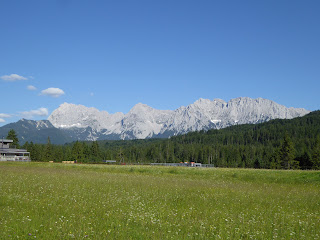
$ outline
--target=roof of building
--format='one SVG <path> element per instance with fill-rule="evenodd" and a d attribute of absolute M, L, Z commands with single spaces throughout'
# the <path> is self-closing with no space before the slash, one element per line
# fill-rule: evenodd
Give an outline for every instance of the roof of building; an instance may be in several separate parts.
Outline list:
<path fill-rule="evenodd" d="M 13 140 L 7 139 L 0 139 L 0 143 L 13 143 Z"/>
<path fill-rule="evenodd" d="M 22 153 L 29 153 L 26 149 L 22 149 L 6 148 L 0 148 L 0 153 L 8 154 L 11 153 L 15 154 Z"/>

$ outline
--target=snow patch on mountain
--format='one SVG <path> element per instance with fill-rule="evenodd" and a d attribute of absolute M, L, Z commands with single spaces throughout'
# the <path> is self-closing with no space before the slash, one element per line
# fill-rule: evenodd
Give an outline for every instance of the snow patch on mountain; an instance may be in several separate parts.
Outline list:
<path fill-rule="evenodd" d="M 28 129 L 31 127 L 38 130 L 51 128 L 55 127 L 51 124 L 51 122 L 47 120 L 40 120 L 36 121 L 32 120 L 28 120 L 23 118 L 23 119 L 20 120 L 21 124 L 22 127 Z"/>

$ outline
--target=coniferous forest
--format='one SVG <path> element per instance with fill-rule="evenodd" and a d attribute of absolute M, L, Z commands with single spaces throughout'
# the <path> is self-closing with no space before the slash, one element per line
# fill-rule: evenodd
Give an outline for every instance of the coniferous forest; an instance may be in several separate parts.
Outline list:
<path fill-rule="evenodd" d="M 320 169 L 320 111 L 315 111 L 305 116 L 289 120 L 282 120 L 278 119 L 256 125 L 252 124 L 232 126 L 224 129 L 194 132 L 183 135 L 175 136 L 168 139 L 157 139 L 114 141 L 75 142 L 64 145 L 51 145 L 49 136 L 47 144 L 35 144 L 32 142 L 26 142 L 22 147 L 30 151 L 32 161 L 53 161 L 57 162 L 75 160 L 79 163 L 102 163 L 102 160 L 115 160 L 120 164 L 140 164 L 174 162 L 188 162 L 192 161 L 207 164 L 213 164 L 217 167 L 290 169 Z"/>

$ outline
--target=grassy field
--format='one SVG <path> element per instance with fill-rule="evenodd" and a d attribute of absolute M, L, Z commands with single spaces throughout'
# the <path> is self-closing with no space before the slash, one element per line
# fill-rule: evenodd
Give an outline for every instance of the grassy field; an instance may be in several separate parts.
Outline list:
<path fill-rule="evenodd" d="M 153 239 L 320 239 L 320 171 L 284 171 L 237 169 L 203 169 L 171 167 L 133 166 L 75 165 L 45 163 L 0 163 L 0 239 Z"/>

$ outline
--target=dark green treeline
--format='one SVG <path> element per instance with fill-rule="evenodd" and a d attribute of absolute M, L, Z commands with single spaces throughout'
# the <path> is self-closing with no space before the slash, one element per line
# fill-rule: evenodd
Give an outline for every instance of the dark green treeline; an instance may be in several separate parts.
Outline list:
<path fill-rule="evenodd" d="M 289 169 L 320 169 L 320 111 L 315 111 L 303 117 L 296 118 L 291 120 L 273 120 L 265 123 L 253 125 L 243 125 L 233 126 L 225 129 L 194 132 L 183 135 L 172 137 L 169 139 L 156 139 L 121 141 L 77 142 L 67 145 L 62 146 L 58 145 L 52 145 L 48 137 L 48 144 L 41 144 L 25 143 L 24 148 L 31 152 L 31 157 L 33 161 L 55 161 L 74 160 L 85 163 L 100 163 L 103 159 L 108 160 L 116 160 L 120 163 L 139 163 L 141 164 L 153 162 L 161 163 L 168 162 L 181 162 L 190 161 L 199 162 L 207 164 L 213 164 L 218 167 L 268 168 Z"/>

